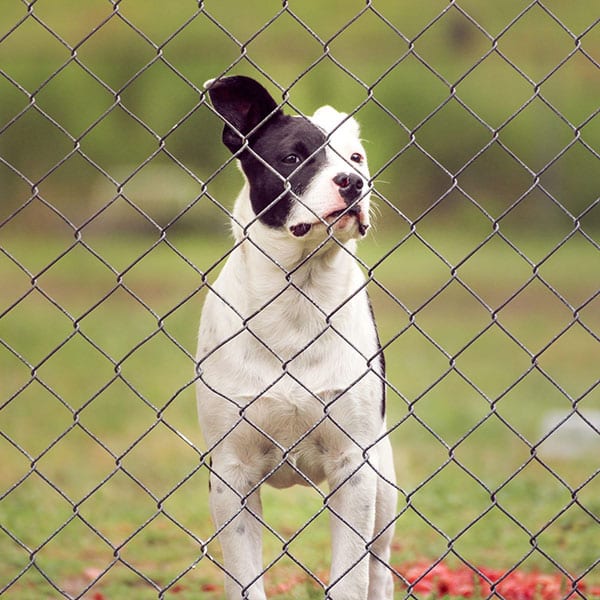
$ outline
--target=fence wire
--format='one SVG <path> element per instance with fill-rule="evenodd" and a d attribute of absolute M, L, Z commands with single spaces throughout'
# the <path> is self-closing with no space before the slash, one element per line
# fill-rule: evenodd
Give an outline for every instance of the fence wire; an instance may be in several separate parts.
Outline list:
<path fill-rule="evenodd" d="M 11 1 L 0 18 L 0 378 L 0 594 L 16 598 L 221 597 L 224 566 L 207 511 L 209 456 L 194 422 L 195 335 L 202 299 L 232 249 L 224 228 L 238 181 L 220 141 L 221 125 L 200 85 L 208 78 L 244 72 L 276 91 L 288 111 L 303 112 L 305 102 L 331 103 L 357 117 L 368 140 L 379 225 L 359 260 L 366 272 L 388 362 L 389 433 L 396 453 L 399 497 L 392 565 L 398 598 L 434 592 L 461 595 L 459 591 L 426 586 L 446 568 L 471 572 L 483 597 L 517 598 L 508 585 L 521 570 L 559 574 L 562 583 L 555 589 L 537 579 L 534 588 L 546 598 L 598 596 L 600 408 L 599 231 L 600 14 L 594 2 L 568 9 L 555 2 L 509 2 L 501 8 L 470 2 L 437 2 L 417 10 L 375 0 L 312 8 L 289 0 L 250 8 L 209 2 L 180 3 L 167 9 L 128 0 L 99 0 L 86 4 Z M 332 492 L 313 486 L 287 503 L 278 496 L 268 518 L 259 518 L 267 539 L 264 569 L 270 594 L 285 597 L 296 584 L 306 586 L 306 598 L 327 595 L 327 562 L 313 551 Z M 298 496 L 308 513 L 295 515 Z"/>

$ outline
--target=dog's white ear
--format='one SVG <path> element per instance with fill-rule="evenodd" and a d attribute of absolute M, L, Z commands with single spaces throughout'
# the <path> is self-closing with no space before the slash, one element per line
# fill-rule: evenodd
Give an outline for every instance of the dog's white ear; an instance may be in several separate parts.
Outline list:
<path fill-rule="evenodd" d="M 354 117 L 338 111 L 330 106 L 326 105 L 319 108 L 311 118 L 311 121 L 324 130 L 326 133 L 331 134 L 339 131 L 357 138 L 360 136 L 360 126 Z"/>

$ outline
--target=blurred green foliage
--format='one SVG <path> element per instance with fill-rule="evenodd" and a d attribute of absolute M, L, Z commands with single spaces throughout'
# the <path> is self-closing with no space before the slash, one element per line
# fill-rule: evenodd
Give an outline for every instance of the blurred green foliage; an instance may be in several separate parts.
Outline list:
<path fill-rule="evenodd" d="M 548 1 L 524 11 L 531 3 L 521 0 L 482 3 L 477 0 L 416 2 L 390 0 L 329 2 L 243 2 L 219 1 L 166 3 L 155 1 L 56 0 L 31 3 L 3 0 L 0 23 L 0 220 L 27 203 L 10 225 L 63 225 L 63 216 L 78 227 L 150 226 L 138 208 L 163 227 L 172 221 L 196 227 L 224 219 L 218 204 L 229 206 L 240 180 L 218 170 L 229 155 L 219 142 L 221 123 L 205 102 L 201 91 L 204 80 L 226 73 L 244 73 L 261 79 L 276 96 L 288 99 L 292 109 L 310 113 L 324 102 L 356 114 L 361 122 L 378 193 L 410 220 L 419 220 L 433 206 L 432 218 L 449 219 L 456 225 L 468 225 L 488 212 L 487 226 L 495 219 L 528 227 L 570 229 L 578 216 L 585 230 L 600 224 L 600 210 L 590 210 L 599 196 L 600 99 L 600 26 L 592 27 L 600 15 L 596 0 Z"/>

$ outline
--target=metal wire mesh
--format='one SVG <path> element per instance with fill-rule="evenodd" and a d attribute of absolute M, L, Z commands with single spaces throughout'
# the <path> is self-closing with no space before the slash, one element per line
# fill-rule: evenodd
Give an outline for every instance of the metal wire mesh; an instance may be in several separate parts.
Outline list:
<path fill-rule="evenodd" d="M 509 596 L 501 585 L 516 569 L 531 567 L 561 573 L 566 583 L 556 597 L 593 595 L 582 582 L 598 580 L 598 487 L 599 242 L 599 13 L 594 3 L 570 12 L 552 2 L 509 2 L 502 17 L 472 1 L 428 5 L 412 22 L 396 4 L 372 0 L 348 4 L 332 19 L 330 6 L 312 10 L 293 2 L 230 10 L 211 2 L 183 3 L 167 11 L 127 0 L 72 5 L 73 24 L 61 22 L 60 3 L 14 1 L 0 20 L 0 144 L 0 274 L 3 282 L 0 309 L 0 445 L 5 465 L 0 481 L 0 553 L 8 558 L 0 571 L 0 593 L 9 597 L 109 598 L 113 576 L 122 584 L 113 597 L 162 597 L 175 592 L 218 597 L 223 564 L 204 510 L 187 507 L 205 505 L 210 449 L 202 446 L 193 420 L 194 338 L 202 298 L 232 248 L 209 237 L 215 223 L 229 216 L 233 159 L 217 147 L 220 125 L 200 85 L 206 78 L 245 71 L 279 91 L 286 108 L 302 113 L 295 92 L 306 84 L 321 103 L 331 103 L 329 82 L 353 100 L 341 108 L 368 122 L 374 113 L 387 131 L 364 131 L 378 157 L 373 178 L 382 223 L 368 258 L 362 258 L 377 313 L 384 313 L 383 351 L 396 357 L 385 381 L 390 397 L 389 433 L 397 453 L 401 502 L 396 518 L 398 539 L 393 566 L 399 597 L 414 596 L 431 573 L 447 560 L 467 567 L 490 588 L 482 596 Z M 314 510 L 288 528 L 260 519 L 273 548 L 263 572 L 275 580 L 285 558 L 302 575 L 310 593 L 326 594 L 325 561 L 311 562 L 302 547 L 329 509 L 329 493 L 313 486 Z M 506 80 L 512 85 L 499 117 L 471 89 L 502 96 Z M 405 69 L 417 71 L 411 116 L 396 96 L 406 93 Z M 489 540 L 488 527 L 494 537 L 509 528 L 521 542 L 498 557 L 502 539 Z M 413 171 L 422 172 L 413 184 L 420 201 L 412 201 L 402 185 Z M 521 56 L 519 42 L 533 31 L 534 58 Z M 574 106 L 575 85 L 591 89 L 589 104 Z M 423 559 L 427 564 L 411 579 L 401 563 Z M 442 151 L 440 131 L 450 122 L 451 153 Z M 193 243 L 196 231 L 212 240 L 199 256 Z M 574 424 L 575 436 L 556 450 L 554 443 Z M 494 577 L 480 565 L 493 560 L 504 574 Z M 282 68 L 272 54 L 289 50 L 292 57 Z M 521 485 L 526 499 L 521 505 L 507 492 Z M 43 51 L 19 62 L 26 48 L 38 45 Z M 355 54 L 369 53 L 369 72 Z M 158 548 L 164 543 L 177 558 L 163 556 Z M 217 40 L 226 56 L 209 54 Z M 186 60 L 203 39 L 202 55 Z M 427 368 L 415 367 L 415 356 L 422 356 Z M 489 451 L 486 438 L 504 447 Z M 422 270 L 437 274 L 423 283 Z"/>

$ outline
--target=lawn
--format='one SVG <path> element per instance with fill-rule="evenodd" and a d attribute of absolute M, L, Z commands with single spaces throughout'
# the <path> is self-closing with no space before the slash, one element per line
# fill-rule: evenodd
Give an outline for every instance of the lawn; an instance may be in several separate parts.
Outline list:
<path fill-rule="evenodd" d="M 207 502 L 207 469 L 195 416 L 192 357 L 203 294 L 203 276 L 212 281 L 228 245 L 227 237 L 181 230 L 161 240 L 147 236 L 101 235 L 80 238 L 41 231 L 6 235 L 0 241 L 0 456 L 0 589 L 6 597 L 22 600 L 82 595 L 86 598 L 156 598 L 161 592 L 183 598 L 222 598 L 218 545 L 213 542 Z M 598 552 L 600 500 L 597 451 L 562 454 L 544 438 L 543 418 L 556 410 L 566 416 L 576 406 L 584 415 L 600 407 L 598 387 L 600 312 L 592 297 L 598 290 L 599 253 L 584 235 L 577 233 L 555 252 L 551 233 L 511 232 L 510 243 L 497 234 L 480 246 L 488 234 L 477 229 L 457 231 L 424 226 L 412 234 L 385 227 L 361 247 L 361 258 L 373 278 L 370 289 L 388 365 L 388 418 L 401 490 L 392 565 L 405 575 L 410 566 L 437 563 L 456 570 L 466 563 L 488 569 L 571 575 L 593 587 L 599 585 Z M 328 529 L 325 513 L 304 526 L 322 507 L 322 498 L 313 489 L 274 490 L 264 489 L 265 513 L 274 530 L 265 534 L 265 561 L 275 562 L 266 583 L 276 598 L 319 598 L 319 590 L 297 561 L 317 577 L 327 577 Z M 405 597 L 406 589 L 398 582 L 397 598 Z"/>

